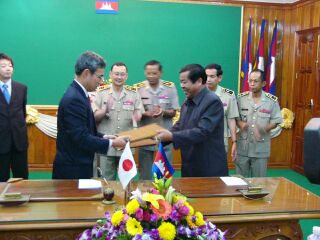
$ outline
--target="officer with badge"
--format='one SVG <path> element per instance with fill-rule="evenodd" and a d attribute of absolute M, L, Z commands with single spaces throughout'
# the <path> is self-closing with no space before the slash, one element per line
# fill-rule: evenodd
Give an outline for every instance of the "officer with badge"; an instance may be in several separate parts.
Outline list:
<path fill-rule="evenodd" d="M 223 70 L 219 64 L 208 64 L 205 69 L 207 77 L 206 85 L 210 90 L 215 92 L 219 97 L 223 104 L 224 110 L 224 143 L 226 152 L 228 153 L 228 140 L 230 136 L 232 140 L 231 156 L 233 161 L 235 161 L 237 153 L 236 134 L 236 120 L 239 116 L 238 107 L 236 97 L 233 91 L 222 87 L 218 84 L 221 82 L 223 75 Z"/>
<path fill-rule="evenodd" d="M 258 69 L 251 71 L 249 78 L 249 84 L 250 92 L 241 93 L 238 98 L 238 103 L 240 116 L 237 120 L 237 124 L 240 129 L 240 135 L 238 141 L 238 149 L 237 158 L 235 162 L 236 169 L 236 173 L 246 177 L 265 177 L 267 172 L 267 163 L 270 156 L 270 148 L 271 140 L 270 131 L 282 122 L 282 118 L 278 101 L 275 96 L 262 90 L 266 83 L 264 77 L 264 72 Z"/>
<path fill-rule="evenodd" d="M 139 122 L 144 111 L 141 99 L 135 88 L 125 85 L 124 84 L 128 77 L 127 67 L 123 62 L 119 62 L 112 65 L 109 75 L 113 83 L 103 85 L 98 88 L 94 102 L 92 106 L 95 118 L 98 125 L 97 128 L 98 132 L 109 135 L 111 138 L 118 133 L 124 131 L 137 127 L 138 120 Z M 115 180 L 116 178 L 117 169 L 122 151 L 111 147 L 106 155 L 97 155 L 96 157 L 94 166 L 98 165 L 101 169 L 104 177 L 108 180 Z M 94 167 L 94 176 L 96 172 L 96 168 Z"/>
<path fill-rule="evenodd" d="M 162 70 L 162 65 L 157 60 L 151 60 L 145 64 L 145 72 L 146 80 L 134 85 L 137 89 L 141 97 L 145 111 L 143 114 L 141 122 L 141 126 L 147 125 L 152 123 L 156 123 L 165 128 L 168 129 L 172 126 L 172 120 L 180 106 L 179 105 L 177 90 L 173 82 L 161 80 Z M 139 148 L 139 169 L 140 179 L 147 180 L 152 179 L 152 171 L 151 171 L 155 153 L 157 146 L 149 146 Z M 163 147 L 167 157 L 171 164 L 172 162 L 172 144 Z"/>

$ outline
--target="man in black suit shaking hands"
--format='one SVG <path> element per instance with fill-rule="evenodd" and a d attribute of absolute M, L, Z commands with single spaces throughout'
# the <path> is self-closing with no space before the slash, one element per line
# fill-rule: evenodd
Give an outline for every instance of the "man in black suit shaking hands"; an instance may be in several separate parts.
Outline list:
<path fill-rule="evenodd" d="M 102 57 L 93 52 L 84 52 L 78 59 L 75 65 L 75 78 L 65 93 L 59 104 L 58 115 L 58 124 L 57 151 L 53 166 L 53 179 L 85 179 L 93 177 L 93 161 L 95 152 L 106 154 L 109 147 L 124 148 L 126 142 L 124 138 L 119 138 L 108 139 L 101 134 L 97 132 L 95 120 L 91 107 L 88 92 L 93 91 L 98 87 L 99 83 L 103 80 L 106 64 Z"/>

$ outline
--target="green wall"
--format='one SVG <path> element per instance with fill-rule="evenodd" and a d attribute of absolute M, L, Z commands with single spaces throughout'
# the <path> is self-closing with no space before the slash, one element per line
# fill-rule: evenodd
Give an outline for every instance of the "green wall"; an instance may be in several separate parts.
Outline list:
<path fill-rule="evenodd" d="M 144 80 L 143 67 L 145 62 L 152 59 L 156 59 L 162 62 L 164 69 L 163 79 L 174 81 L 179 92 L 180 102 L 185 98 L 179 86 L 178 72 L 183 65 L 190 63 L 199 63 L 203 65 L 214 62 L 220 63 L 225 71 L 223 85 L 236 91 L 238 86 L 241 21 L 241 7 L 233 6 L 222 6 L 180 3 L 150 2 L 135 0 L 119 0 L 119 14 L 115 15 L 95 14 L 95 0 L 0 0 L 0 7 L 1 11 L 0 18 L 1 27 L 0 46 L 0 52 L 4 52 L 12 56 L 15 62 L 15 71 L 13 79 L 27 84 L 29 88 L 28 104 L 58 104 L 61 97 L 73 78 L 75 61 L 84 50 L 93 50 L 103 56 L 108 62 L 107 71 L 114 61 L 123 61 L 128 65 L 129 71 L 128 85 Z"/>

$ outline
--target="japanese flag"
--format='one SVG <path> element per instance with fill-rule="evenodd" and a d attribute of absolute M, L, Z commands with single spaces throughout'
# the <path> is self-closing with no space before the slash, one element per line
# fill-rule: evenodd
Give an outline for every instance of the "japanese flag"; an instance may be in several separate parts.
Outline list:
<path fill-rule="evenodd" d="M 128 184 L 137 173 L 137 171 L 133 156 L 130 148 L 129 141 L 126 145 L 124 150 L 122 154 L 119 162 L 118 173 L 119 178 L 124 190 L 126 188 Z"/>

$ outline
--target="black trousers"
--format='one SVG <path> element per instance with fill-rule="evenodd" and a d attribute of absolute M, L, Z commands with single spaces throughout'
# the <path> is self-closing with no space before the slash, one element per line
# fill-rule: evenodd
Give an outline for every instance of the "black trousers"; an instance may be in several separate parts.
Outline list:
<path fill-rule="evenodd" d="M 10 177 L 10 169 L 12 170 L 12 174 L 14 178 L 21 178 L 28 179 L 28 167 L 27 154 L 28 156 L 27 150 L 21 152 L 14 149 L 14 146 L 9 153 L 3 153 L 5 154 L 0 153 L 0 182 L 4 182 L 8 180 Z"/>

